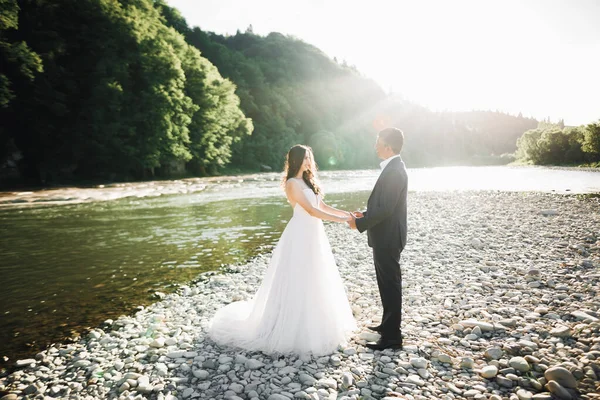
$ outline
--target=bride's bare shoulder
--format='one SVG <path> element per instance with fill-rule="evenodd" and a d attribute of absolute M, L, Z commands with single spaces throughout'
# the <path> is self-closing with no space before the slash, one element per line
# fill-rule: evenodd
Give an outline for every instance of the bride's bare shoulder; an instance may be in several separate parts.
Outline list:
<path fill-rule="evenodd" d="M 290 178 L 285 182 L 286 189 L 289 188 L 298 188 L 302 185 L 299 179 L 295 178 Z"/>
<path fill-rule="evenodd" d="M 298 188 L 299 183 L 297 182 L 295 182 L 294 178 L 289 178 L 285 183 L 285 190 L 287 197 L 290 197 L 294 190 Z"/>

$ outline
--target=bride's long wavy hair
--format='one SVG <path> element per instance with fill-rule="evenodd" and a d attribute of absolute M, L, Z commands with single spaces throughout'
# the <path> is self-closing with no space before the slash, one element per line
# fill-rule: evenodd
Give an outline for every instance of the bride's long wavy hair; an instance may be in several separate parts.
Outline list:
<path fill-rule="evenodd" d="M 285 162 L 282 186 L 291 178 L 295 177 L 298 173 L 304 161 L 306 153 L 308 152 L 311 161 L 310 168 L 303 173 L 302 179 L 314 193 L 318 195 L 323 195 L 322 191 L 320 187 L 316 173 L 317 173 L 317 166 L 314 160 L 314 156 L 311 147 L 303 145 L 295 145 L 288 151 Z"/>

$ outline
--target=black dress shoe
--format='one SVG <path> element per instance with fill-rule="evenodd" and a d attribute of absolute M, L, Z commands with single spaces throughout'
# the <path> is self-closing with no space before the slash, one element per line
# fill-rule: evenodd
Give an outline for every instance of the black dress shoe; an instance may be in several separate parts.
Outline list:
<path fill-rule="evenodd" d="M 368 329 L 372 331 L 380 333 L 381 331 L 381 326 L 379 325 L 375 326 L 367 326 L 367 330 Z"/>
<path fill-rule="evenodd" d="M 402 340 L 389 340 L 381 339 L 376 342 L 374 342 L 366 343 L 366 347 L 367 347 L 373 350 L 396 349 L 402 349 Z"/>

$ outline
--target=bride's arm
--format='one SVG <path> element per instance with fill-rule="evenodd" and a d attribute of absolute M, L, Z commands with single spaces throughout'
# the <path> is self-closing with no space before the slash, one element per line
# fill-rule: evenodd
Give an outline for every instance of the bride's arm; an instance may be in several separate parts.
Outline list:
<path fill-rule="evenodd" d="M 322 210 L 331 214 L 336 215 L 341 217 L 345 217 L 349 214 L 346 211 L 340 210 L 330 206 L 325 203 L 326 202 L 320 201 L 319 206 Z"/>
<path fill-rule="evenodd" d="M 342 217 L 322 210 L 312 205 L 312 204 L 304 194 L 300 184 L 289 179 L 286 183 L 286 194 L 289 200 L 299 204 L 303 208 L 312 216 L 324 220 L 339 222 L 346 222 L 352 218 L 348 215 Z"/>

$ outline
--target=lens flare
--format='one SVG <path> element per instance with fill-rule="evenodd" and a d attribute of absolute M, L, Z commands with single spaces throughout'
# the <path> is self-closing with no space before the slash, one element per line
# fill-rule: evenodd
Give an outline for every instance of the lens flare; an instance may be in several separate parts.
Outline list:
<path fill-rule="evenodd" d="M 374 118 L 374 119 L 372 123 L 372 126 L 378 131 L 382 130 L 390 126 L 391 122 L 391 118 L 387 115 L 379 115 Z"/>

